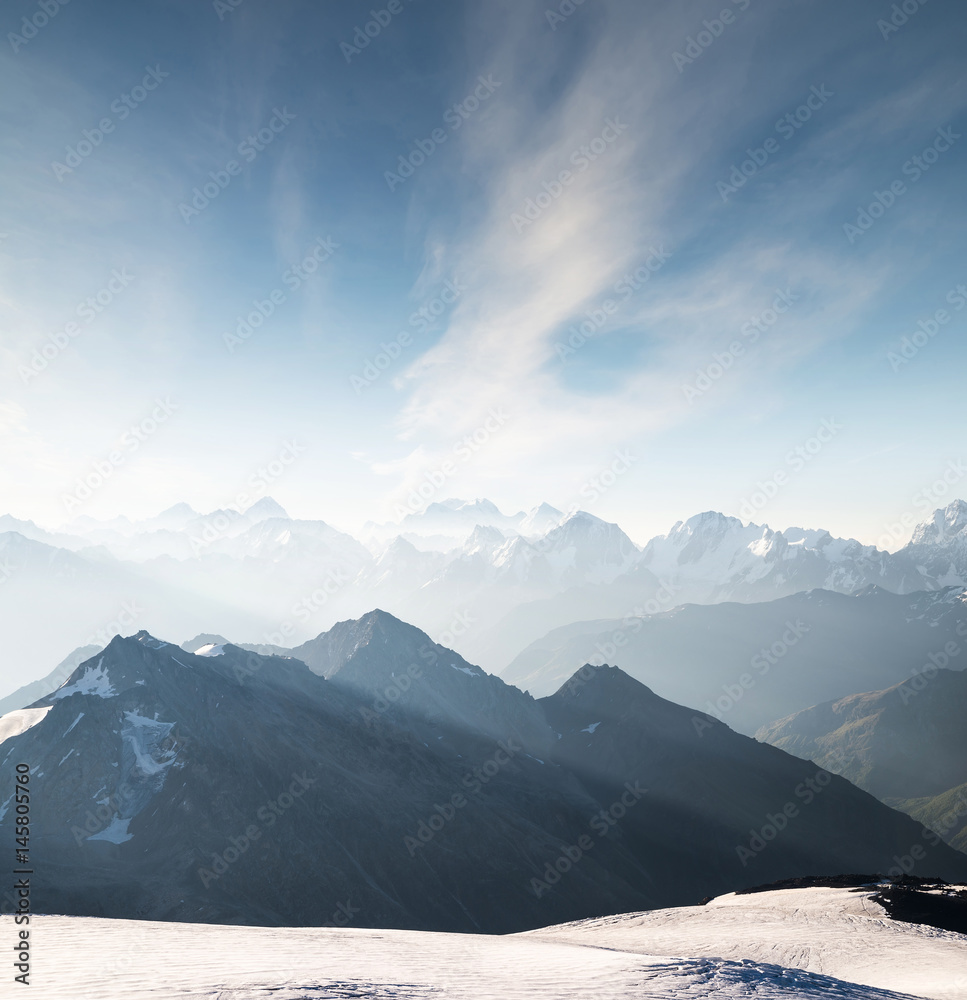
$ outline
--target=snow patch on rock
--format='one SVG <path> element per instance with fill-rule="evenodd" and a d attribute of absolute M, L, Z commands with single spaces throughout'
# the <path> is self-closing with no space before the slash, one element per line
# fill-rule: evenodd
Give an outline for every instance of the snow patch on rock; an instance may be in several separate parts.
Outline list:
<path fill-rule="evenodd" d="M 122 819 L 116 815 L 110 824 L 103 830 L 86 838 L 89 841 L 105 841 L 118 845 L 133 839 L 133 834 L 128 833 L 128 826 L 130 822 L 130 818 Z"/>
<path fill-rule="evenodd" d="M 220 644 L 209 643 L 201 647 L 195 651 L 194 655 L 205 657 L 212 657 L 224 655 L 224 645 Z"/>
<path fill-rule="evenodd" d="M 82 676 L 72 684 L 60 688 L 53 696 L 55 700 L 75 694 L 95 695 L 105 699 L 115 697 L 117 693 L 113 687 L 107 671 L 103 666 L 103 657 L 101 657 L 96 666 L 88 666 Z"/>

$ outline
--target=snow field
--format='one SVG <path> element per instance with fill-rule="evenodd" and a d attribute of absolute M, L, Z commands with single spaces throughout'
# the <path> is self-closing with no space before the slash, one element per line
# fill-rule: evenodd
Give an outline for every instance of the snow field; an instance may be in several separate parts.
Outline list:
<path fill-rule="evenodd" d="M 729 1000 L 886 1000 L 913 996 L 935 1000 L 967 1000 L 967 937 L 889 920 L 867 894 L 820 888 L 723 897 L 706 905 L 588 920 L 515 935 L 490 936 L 344 928 L 267 928 L 182 924 L 34 915 L 30 923 L 33 961 L 31 996 L 37 1000 L 295 1000 L 360 997 L 372 1000 L 431 997 L 437 1000 L 585 1000 L 672 1000 L 678 998 Z M 4 940 L 14 932 L 13 918 L 3 917 Z"/>
<path fill-rule="evenodd" d="M 525 933 L 524 937 L 601 947 L 651 955 L 682 955 L 772 963 L 869 986 L 939 1000 L 967 1000 L 967 936 L 890 919 L 882 907 L 871 899 L 874 890 L 859 892 L 834 888 L 803 888 L 718 897 L 705 906 L 649 911 L 575 922 Z"/>

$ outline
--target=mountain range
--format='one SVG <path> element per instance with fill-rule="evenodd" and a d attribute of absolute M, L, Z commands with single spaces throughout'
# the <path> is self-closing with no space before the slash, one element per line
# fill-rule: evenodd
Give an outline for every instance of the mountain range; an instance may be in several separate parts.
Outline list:
<path fill-rule="evenodd" d="M 60 688 L 0 720 L 2 763 L 28 762 L 32 771 L 32 847 L 43 860 L 32 883 L 36 910 L 69 914 L 220 923 L 307 925 L 351 921 L 361 926 L 505 932 L 600 914 L 687 904 L 743 886 L 820 872 L 914 870 L 960 882 L 967 878 L 967 857 L 942 843 L 927 843 L 921 826 L 830 771 L 734 732 L 716 719 L 665 700 L 616 667 L 584 665 L 559 691 L 540 701 L 494 677 L 385 611 L 336 625 L 300 650 L 304 658 L 266 655 L 212 640 L 189 652 L 146 633 L 112 639 L 104 650 L 77 666 Z M 3 766 L 0 784 L 0 836 L 12 835 L 12 767 Z"/>
<path fill-rule="evenodd" d="M 755 737 L 839 773 L 885 802 L 908 813 L 957 848 L 967 852 L 967 689 L 967 673 L 943 667 L 942 654 L 926 664 L 916 673 L 885 690 L 870 691 L 815 705 L 763 727 Z"/>
<path fill-rule="evenodd" d="M 826 590 L 814 590 L 760 603 L 687 604 L 651 615 L 633 615 L 613 620 L 578 621 L 552 631 L 523 650 L 501 674 L 503 679 L 541 697 L 559 688 L 578 663 L 612 661 L 663 696 L 708 713 L 750 736 L 765 724 L 817 703 L 898 684 L 913 672 L 938 665 L 955 669 L 967 668 L 967 591 L 961 587 L 899 595 L 872 585 L 849 596 Z"/>
<path fill-rule="evenodd" d="M 488 671 L 500 672 L 527 646 L 554 629 L 587 619 L 614 619 L 658 613 L 686 603 L 763 602 L 818 588 L 849 595 L 872 584 L 899 595 L 967 584 L 967 504 L 957 500 L 916 527 L 910 543 L 893 554 L 821 531 L 792 528 L 780 531 L 711 512 L 694 516 L 639 548 L 620 528 L 582 510 L 563 513 L 547 504 L 508 516 L 488 501 L 439 501 L 393 525 L 369 525 L 358 539 L 321 521 L 290 518 L 277 502 L 265 496 L 246 511 L 220 510 L 202 515 L 181 503 L 146 521 L 97 521 L 85 515 L 51 532 L 7 515 L 0 517 L 0 620 L 9 653 L 0 694 L 37 679 L 78 645 L 106 645 L 112 635 L 144 628 L 166 635 L 185 636 L 209 630 L 252 644 L 294 646 L 336 623 L 380 606 L 421 628 L 446 645 L 456 644 Z"/>

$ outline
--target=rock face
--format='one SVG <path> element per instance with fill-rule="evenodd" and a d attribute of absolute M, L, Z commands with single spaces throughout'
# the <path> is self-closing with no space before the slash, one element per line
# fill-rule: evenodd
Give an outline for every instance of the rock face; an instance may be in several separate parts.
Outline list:
<path fill-rule="evenodd" d="M 882 872 L 897 865 L 888 845 L 913 833 L 912 843 L 924 843 L 924 851 L 939 851 L 897 812 L 881 810 L 872 796 L 858 796 L 856 787 L 807 761 L 786 754 L 770 754 L 772 748 L 737 734 L 723 724 L 662 699 L 615 667 L 587 668 L 552 697 L 541 700 L 551 724 L 562 734 L 556 759 L 579 776 L 586 787 L 602 801 L 618 794 L 616 776 L 631 775 L 650 791 L 622 822 L 622 833 L 639 843 L 653 845 L 644 856 L 662 860 L 649 869 L 656 883 L 681 877 L 698 858 L 732 885 L 749 884 L 752 873 L 789 868 L 818 871 L 814 850 L 820 844 L 825 854 L 822 871 L 851 872 L 861 842 L 891 863 L 875 862 L 874 869 Z"/>
<path fill-rule="evenodd" d="M 546 753 L 552 738 L 537 702 L 523 692 L 464 660 L 458 653 L 430 640 L 424 632 L 378 609 L 357 621 L 339 622 L 331 629 L 290 652 L 336 686 L 364 698 L 372 711 L 385 713 L 407 728 L 425 733 L 426 727 L 435 728 L 435 736 L 449 730 L 464 737 L 474 733 L 497 739 L 516 738 L 538 753 Z"/>
<path fill-rule="evenodd" d="M 930 518 L 915 528 L 910 542 L 900 553 L 918 565 L 918 569 L 942 585 L 962 585 L 967 574 L 967 503 L 961 500 L 955 500 L 945 508 L 936 510 Z"/>
<path fill-rule="evenodd" d="M 757 737 L 798 756 L 807 757 L 845 777 L 881 799 L 907 811 L 957 847 L 967 849 L 967 726 L 967 673 L 942 669 L 929 663 L 923 671 L 886 690 L 863 693 L 820 704 L 761 728 Z"/>
<path fill-rule="evenodd" d="M 506 932 L 587 916 L 688 903 L 745 885 L 825 871 L 888 870 L 920 840 L 920 827 L 841 779 L 662 699 L 615 668 L 584 668 L 556 695 L 539 703 L 431 642 L 426 635 L 380 611 L 327 632 L 306 655 L 325 679 L 297 658 L 265 655 L 213 642 L 194 655 L 142 632 L 113 642 L 74 671 L 63 686 L 0 729 L 0 839 L 13 838 L 10 806 L 12 763 L 31 767 L 34 906 L 37 911 L 185 921 L 288 925 L 354 922 L 361 926 Z M 967 859 L 942 845 L 930 849 L 918 872 L 954 879 L 967 877 Z"/>
<path fill-rule="evenodd" d="M 967 598 L 962 587 L 900 596 L 873 586 L 851 596 L 818 590 L 757 604 L 686 605 L 669 611 L 620 619 L 577 622 L 552 632 L 523 651 L 501 675 L 503 679 L 541 697 L 554 691 L 582 662 L 617 662 L 624 670 L 664 696 L 712 714 L 739 731 L 751 734 L 763 725 L 812 704 L 842 697 L 861 689 L 882 689 L 938 662 L 957 669 L 967 666 Z"/>
<path fill-rule="evenodd" d="M 894 555 L 853 539 L 834 538 L 827 530 L 792 528 L 776 531 L 766 525 L 744 524 L 739 519 L 709 511 L 675 524 L 667 535 L 654 538 L 644 548 L 640 562 L 658 577 L 671 580 L 683 587 L 686 599 L 703 603 L 722 600 L 751 601 L 818 588 L 848 593 L 873 583 L 896 593 L 933 588 L 937 584 L 922 572 L 904 549 Z"/>

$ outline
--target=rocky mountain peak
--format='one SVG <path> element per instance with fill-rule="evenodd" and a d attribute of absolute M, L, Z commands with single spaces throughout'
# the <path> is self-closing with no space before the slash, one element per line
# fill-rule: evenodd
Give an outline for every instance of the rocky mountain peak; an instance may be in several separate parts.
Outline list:
<path fill-rule="evenodd" d="M 930 518 L 919 524 L 913 529 L 910 545 L 932 545 L 942 544 L 962 536 L 967 523 L 967 503 L 958 498 L 943 508 L 935 510 Z"/>

